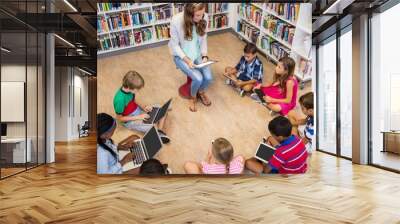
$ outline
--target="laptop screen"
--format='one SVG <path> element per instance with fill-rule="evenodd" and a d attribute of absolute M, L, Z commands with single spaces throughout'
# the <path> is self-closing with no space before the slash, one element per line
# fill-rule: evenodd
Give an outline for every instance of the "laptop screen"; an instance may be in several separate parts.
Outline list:
<path fill-rule="evenodd" d="M 155 117 L 154 123 L 156 123 L 164 117 L 167 111 L 172 100 L 171 98 L 169 101 L 168 101 L 162 106 L 157 114 L 156 119 Z"/>
<path fill-rule="evenodd" d="M 143 138 L 143 142 L 145 146 L 149 159 L 154 157 L 161 148 L 162 147 L 162 143 L 160 139 L 157 131 L 155 127 L 153 126 L 145 135 Z"/>

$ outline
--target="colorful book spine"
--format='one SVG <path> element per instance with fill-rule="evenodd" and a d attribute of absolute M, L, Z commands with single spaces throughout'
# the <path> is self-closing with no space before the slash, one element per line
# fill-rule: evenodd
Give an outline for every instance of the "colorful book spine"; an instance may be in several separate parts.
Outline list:
<path fill-rule="evenodd" d="M 132 22 L 133 26 L 138 26 L 150 24 L 153 20 L 153 15 L 151 11 L 138 11 L 136 12 L 132 12 L 131 15 Z"/>
<path fill-rule="evenodd" d="M 266 5 L 265 7 L 270 10 L 275 12 L 278 15 L 292 22 L 296 22 L 298 18 L 299 14 L 300 4 L 298 3 L 266 3 Z"/>
<path fill-rule="evenodd" d="M 237 26 L 237 31 L 241 33 L 251 41 L 251 42 L 256 43 L 259 41 L 259 37 L 260 33 L 259 29 L 248 23 L 243 20 L 239 20 Z"/>
<path fill-rule="evenodd" d="M 228 3 L 208 3 L 206 6 L 206 11 L 208 14 L 223 13 L 228 11 L 228 5 L 229 7 Z"/>
<path fill-rule="evenodd" d="M 229 22 L 228 20 L 228 16 L 224 14 L 220 14 L 218 15 L 214 15 L 210 16 L 209 21 L 208 28 L 211 29 L 216 29 L 220 28 L 227 27 Z"/>
<path fill-rule="evenodd" d="M 153 8 L 155 20 L 164 20 L 168 19 L 172 17 L 172 9 L 171 5 L 164 5 L 166 6 L 162 6 Z"/>
<path fill-rule="evenodd" d="M 240 16 L 241 17 L 251 21 L 253 23 L 259 26 L 261 26 L 262 16 L 262 10 L 255 6 L 250 4 L 244 3 L 243 3 L 238 6 L 238 10 L 237 11 Z"/>
<path fill-rule="evenodd" d="M 169 39 L 170 37 L 170 25 L 168 24 L 162 24 L 164 25 L 159 25 L 155 26 L 156 39 L 159 40 Z"/>
<path fill-rule="evenodd" d="M 134 3 L 97 3 L 97 11 L 100 12 L 115 10 L 126 9 L 124 8 L 129 8 L 135 5 Z"/>
<path fill-rule="evenodd" d="M 286 42 L 290 45 L 291 45 L 293 40 L 295 29 L 294 27 L 281 20 L 276 18 L 276 17 L 269 15 L 264 18 L 263 23 L 263 27 L 271 34 L 276 38 Z"/>

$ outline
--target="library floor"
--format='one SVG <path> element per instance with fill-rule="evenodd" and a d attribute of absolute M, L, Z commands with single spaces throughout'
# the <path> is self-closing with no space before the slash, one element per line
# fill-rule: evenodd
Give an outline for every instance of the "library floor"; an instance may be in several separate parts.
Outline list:
<path fill-rule="evenodd" d="M 389 172 L 369 166 L 354 165 L 350 161 L 338 158 L 316 151 L 310 159 L 310 169 L 306 174 L 290 176 L 272 175 L 261 177 L 246 176 L 228 178 L 185 177 L 143 178 L 124 175 L 118 176 L 100 176 L 96 174 L 96 163 L 95 136 L 73 142 L 56 144 L 56 163 L 42 166 L 0 181 L 0 223 L 164 223 L 315 223 L 400 223 L 400 181 L 399 174 Z"/>
<path fill-rule="evenodd" d="M 106 112 L 115 117 L 113 109 L 113 97 L 116 91 L 121 85 L 121 81 L 126 72 L 130 70 L 135 70 L 142 74 L 145 80 L 145 88 L 138 93 L 137 100 L 146 104 L 162 104 L 172 97 L 172 111 L 167 115 L 166 130 L 171 139 L 171 143 L 163 147 L 157 157 L 162 163 L 168 163 L 174 174 L 184 173 L 183 168 L 184 162 L 190 160 L 199 162 L 205 158 L 213 139 L 220 137 L 224 137 L 231 141 L 236 155 L 240 154 L 247 158 L 251 157 L 262 138 L 267 134 L 267 124 L 272 118 L 267 109 L 261 105 L 256 103 L 248 97 L 240 97 L 236 90 L 225 85 L 222 75 L 225 66 L 235 66 L 243 53 L 244 42 L 230 32 L 208 36 L 208 49 L 210 59 L 219 60 L 212 68 L 214 79 L 207 93 L 212 102 L 211 107 L 206 107 L 199 103 L 196 114 L 188 110 L 188 101 L 178 96 L 178 87 L 186 81 L 186 77 L 174 64 L 167 45 L 132 52 L 104 58 L 98 60 L 98 112 Z M 264 57 L 259 55 L 264 65 L 264 80 L 271 80 L 275 66 Z M 133 132 L 120 125 L 113 138 L 117 142 L 133 133 Z M 299 91 L 299 96 L 306 92 L 311 91 L 311 83 L 307 83 L 304 89 Z"/>

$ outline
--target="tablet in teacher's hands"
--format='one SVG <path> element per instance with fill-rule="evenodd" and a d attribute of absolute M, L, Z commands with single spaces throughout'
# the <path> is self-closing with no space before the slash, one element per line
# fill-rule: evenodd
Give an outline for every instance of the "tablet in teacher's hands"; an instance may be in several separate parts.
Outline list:
<path fill-rule="evenodd" d="M 194 68 L 203 68 L 204 67 L 215 63 L 219 61 L 213 60 L 207 60 L 209 61 L 200 64 L 196 64 L 195 63 Z"/>

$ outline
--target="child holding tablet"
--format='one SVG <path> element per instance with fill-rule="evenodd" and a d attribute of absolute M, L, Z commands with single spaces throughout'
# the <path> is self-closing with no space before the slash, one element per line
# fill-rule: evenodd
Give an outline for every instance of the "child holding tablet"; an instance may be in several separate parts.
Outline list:
<path fill-rule="evenodd" d="M 296 136 L 291 134 L 292 132 L 292 126 L 289 120 L 282 116 L 277 116 L 268 124 L 268 128 L 271 134 L 271 136 L 267 139 L 267 143 L 271 145 L 276 148 L 274 155 L 270 159 L 267 164 L 260 161 L 253 157 L 245 161 L 246 168 L 253 172 L 257 174 L 264 173 L 271 173 L 292 174 L 305 173 L 307 170 L 307 152 L 304 144 L 301 139 Z"/>
<path fill-rule="evenodd" d="M 262 82 L 263 74 L 263 65 L 257 56 L 257 47 L 251 43 L 247 43 L 244 49 L 244 55 L 240 59 L 239 63 L 234 67 L 226 67 L 224 75 L 229 78 L 226 79 L 226 84 L 239 88 L 241 96 L 244 96 L 245 92 L 249 92 L 252 91 L 253 87 Z"/>
<path fill-rule="evenodd" d="M 244 160 L 243 156 L 238 156 L 234 157 L 233 147 L 229 141 L 224 138 L 218 138 L 212 142 L 212 147 L 207 156 L 205 160 L 200 163 L 192 162 L 186 162 L 184 165 L 185 172 L 188 174 L 240 174 L 243 172 L 244 164 Z"/>

